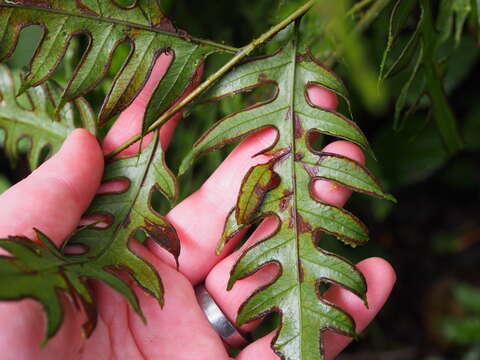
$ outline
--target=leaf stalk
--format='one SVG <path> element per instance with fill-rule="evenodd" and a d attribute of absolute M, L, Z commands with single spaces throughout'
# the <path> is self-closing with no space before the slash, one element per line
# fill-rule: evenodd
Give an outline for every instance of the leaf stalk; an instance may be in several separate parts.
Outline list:
<path fill-rule="evenodd" d="M 94 16 L 86 13 L 75 14 L 75 17 L 109 23 L 119 25 L 125 25 L 134 28 L 151 32 L 160 33 L 176 37 L 180 37 L 180 35 L 157 28 L 149 26 L 111 18 Z M 240 49 L 209 40 L 193 37 L 188 38 L 193 42 L 194 42 L 210 46 L 229 53 L 235 53 Z M 40 7 L 35 7 L 35 10 L 49 13 L 67 16 L 71 16 L 72 13 L 64 10 Z M 8 5 L 0 4 L 0 7 L 4 7 L 28 9 L 29 7 L 22 4 L 8 3 Z"/>
<path fill-rule="evenodd" d="M 435 60 L 435 51 L 437 46 L 435 32 L 431 10 L 431 0 L 421 0 L 421 4 L 425 11 L 425 20 L 421 28 L 425 53 L 423 65 L 427 81 L 427 92 L 431 101 L 433 114 L 435 120 L 443 141 L 449 153 L 454 154 L 463 149 L 464 145 L 460 131 L 458 127 L 457 120 L 446 96 L 438 66 Z"/>

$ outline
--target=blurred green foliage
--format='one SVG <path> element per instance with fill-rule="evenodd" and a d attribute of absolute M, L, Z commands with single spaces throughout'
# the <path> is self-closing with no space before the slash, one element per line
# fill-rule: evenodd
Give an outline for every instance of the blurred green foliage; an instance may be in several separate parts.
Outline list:
<path fill-rule="evenodd" d="M 390 302 L 360 344 L 355 344 L 343 359 L 372 359 L 379 354 L 393 350 L 414 349 L 404 359 L 480 359 L 478 278 L 480 258 L 478 203 L 480 199 L 480 123 L 479 54 L 480 0 L 337 0 L 319 0 L 318 5 L 307 14 L 302 22 L 302 31 L 314 54 L 342 77 L 350 91 L 352 113 L 372 143 L 378 162 L 368 159 L 368 165 L 383 181 L 400 202 L 397 206 L 356 195 L 352 198 L 349 208 L 367 222 L 372 232 L 372 241 L 366 246 L 352 251 L 327 238 L 322 239 L 322 246 L 345 255 L 355 261 L 376 255 L 388 258 L 400 274 L 397 287 Z M 304 1 L 298 0 L 221 1 L 161 0 L 165 11 L 182 28 L 194 35 L 242 47 Z M 259 96 L 251 94 L 224 101 L 218 106 L 208 104 L 189 109 L 189 115 L 179 126 L 167 155 L 170 166 L 175 170 L 196 139 L 218 119 Z M 196 190 L 229 152 L 229 148 L 208 155 L 180 180 L 182 198 Z M 15 55 L 8 61 L 11 67 L 26 67 L 42 33 L 38 27 L 32 26 L 23 31 Z M 81 37 L 73 41 L 55 78 L 62 85 L 74 69 L 87 42 Z M 426 306 L 438 283 L 456 278 L 450 298 L 441 298 L 444 303 L 463 309 L 458 312 Z M 108 78 L 87 97 L 97 110 L 114 73 L 121 66 L 126 49 L 118 48 Z M 26 174 L 25 168 L 12 169 L 1 158 L 0 192 Z M 205 74 L 211 73 L 226 60 L 216 55 L 205 64 Z M 275 50 L 281 45 L 273 42 L 257 51 L 258 55 Z M 440 332 L 431 331 L 427 324 L 433 317 Z M 134 0 L 123 0 L 128 4 Z"/>
<path fill-rule="evenodd" d="M 441 326 L 441 331 L 444 337 L 449 341 L 455 344 L 462 345 L 473 345 L 480 344 L 480 287 L 476 287 L 466 283 L 458 283 L 452 286 L 453 297 L 458 309 L 456 309 L 457 315 L 447 315 L 442 319 Z"/>

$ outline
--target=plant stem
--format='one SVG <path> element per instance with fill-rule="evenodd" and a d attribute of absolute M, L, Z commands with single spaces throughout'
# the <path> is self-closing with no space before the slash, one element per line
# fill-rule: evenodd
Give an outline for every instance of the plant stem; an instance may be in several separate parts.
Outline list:
<path fill-rule="evenodd" d="M 110 159 L 117 155 L 147 134 L 157 129 L 177 113 L 182 110 L 236 65 L 254 51 L 258 47 L 262 45 L 272 38 L 276 34 L 304 14 L 315 4 L 316 0 L 309 0 L 286 18 L 271 28 L 259 37 L 243 47 L 224 65 L 179 102 L 164 113 L 147 129 L 145 134 L 140 134 L 133 137 L 125 143 L 107 155 L 106 160 Z"/>
<path fill-rule="evenodd" d="M 371 6 L 365 14 L 356 25 L 354 29 L 355 32 L 361 32 L 371 25 L 371 24 L 378 16 L 389 4 L 392 0 L 378 0 Z"/>
<path fill-rule="evenodd" d="M 441 77 L 435 57 L 435 53 L 437 46 L 434 26 L 430 0 L 420 0 L 425 12 L 425 19 L 422 25 L 422 39 L 425 50 L 425 56 L 423 62 L 423 66 L 427 82 L 427 92 L 431 101 L 433 116 L 444 143 L 449 153 L 454 154 L 459 151 L 464 147 L 462 138 L 458 127 L 456 118 L 445 93 Z"/>
<path fill-rule="evenodd" d="M 380 13 L 392 0 L 377 0 L 365 13 L 356 24 L 351 33 L 354 35 L 362 32 L 369 27 L 372 22 L 377 18 Z M 331 54 L 325 62 L 324 65 L 327 67 L 332 67 L 335 63 L 336 59 L 343 53 L 345 45 L 343 42 L 336 51 Z M 352 7 L 347 14 L 347 16 L 351 15 L 350 13 L 353 9 Z"/>
<path fill-rule="evenodd" d="M 367 6 L 374 0 L 362 0 L 351 7 L 349 11 L 347 13 L 348 16 L 352 16 L 356 14 L 356 13 L 360 11 Z"/>

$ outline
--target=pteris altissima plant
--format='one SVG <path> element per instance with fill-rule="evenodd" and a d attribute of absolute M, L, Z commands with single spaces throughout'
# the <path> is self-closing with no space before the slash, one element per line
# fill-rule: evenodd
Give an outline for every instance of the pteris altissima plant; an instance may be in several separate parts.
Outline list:
<path fill-rule="evenodd" d="M 276 88 L 270 99 L 243 109 L 220 120 L 197 141 L 180 168 L 180 173 L 185 172 L 199 156 L 265 128 L 274 128 L 277 132 L 276 143 L 262 152 L 271 158 L 270 162 L 253 167 L 244 178 L 236 205 L 227 218 L 219 249 L 239 230 L 268 217 L 276 217 L 278 225 L 274 233 L 245 251 L 232 270 L 229 287 L 268 264 L 277 264 L 281 270 L 274 281 L 258 291 L 243 304 L 236 319 L 239 325 L 274 311 L 281 313 L 281 327 L 272 344 L 275 352 L 285 359 L 323 359 L 323 330 L 330 330 L 349 336 L 355 336 L 355 325 L 351 315 L 323 298 L 321 284 L 339 285 L 366 300 L 366 283 L 361 273 L 347 260 L 321 249 L 318 235 L 328 233 L 349 245 L 361 245 L 369 239 L 366 226 L 350 212 L 316 199 L 312 192 L 312 183 L 318 179 L 328 180 L 355 191 L 393 201 L 364 166 L 343 156 L 316 151 L 311 143 L 315 133 L 352 141 L 370 154 L 368 141 L 357 125 L 344 115 L 314 105 L 306 94 L 309 86 L 322 86 L 346 100 L 346 91 L 341 81 L 319 63 L 301 40 L 298 24 L 301 16 L 314 5 L 314 1 L 307 1 L 276 26 L 243 48 L 237 49 L 192 37 L 177 29 L 164 17 L 156 1 L 139 0 L 127 8 L 110 1 L 4 1 L 0 3 L 0 58 L 7 59 L 15 48 L 19 32 L 29 24 L 40 24 L 45 32 L 32 60 L 29 71 L 16 91 L 10 91 L 7 84 L 0 88 L 10 94 L 0 102 L 0 124 L 14 121 L 2 114 L 15 111 L 18 103 L 13 93 L 28 94 L 32 86 L 48 87 L 48 80 L 60 62 L 72 36 L 85 32 L 91 41 L 63 92 L 57 92 L 45 119 L 49 125 L 66 122 L 71 104 L 83 104 L 79 97 L 94 88 L 105 75 L 116 47 L 124 41 L 130 44 L 130 53 L 113 82 L 98 116 L 98 123 L 103 124 L 126 107 L 142 88 L 156 59 L 162 52 L 172 55 L 172 63 L 150 100 L 144 120 L 143 133 L 152 131 L 207 90 L 209 98 L 220 99 L 268 84 Z M 165 164 L 163 152 L 157 132 L 152 143 L 137 156 L 119 158 L 109 162 L 104 173 L 104 182 L 121 180 L 127 186 L 122 192 L 97 195 L 86 215 L 102 218 L 106 226 L 95 224 L 79 229 L 67 243 L 85 247 L 85 254 L 67 255 L 37 231 L 38 243 L 14 237 L 0 241 L 0 245 L 13 256 L 0 258 L 0 274 L 11 282 L 22 277 L 22 285 L 8 289 L 0 285 L 0 299 L 32 297 L 40 301 L 46 310 L 48 319 L 47 337 L 52 337 L 61 323 L 61 307 L 56 289 L 72 292 L 77 295 L 90 315 L 87 329 L 91 332 L 95 323 L 95 303 L 86 284 L 88 278 L 101 280 L 125 296 L 137 313 L 142 313 L 133 291 L 118 273 L 123 271 L 148 293 L 162 302 L 163 292 L 161 280 L 151 266 L 129 249 L 129 241 L 140 229 L 178 258 L 180 246 L 175 230 L 151 205 L 153 191 L 159 191 L 171 201 L 178 194 L 175 178 Z M 178 100 L 193 78 L 198 67 L 208 55 L 217 51 L 235 53 L 231 59 L 183 100 Z M 287 26 L 282 36 L 283 47 L 271 55 L 252 59 L 239 65 L 240 61 Z M 41 273 L 47 267 L 49 274 L 36 278 L 30 273 Z M 14 157 L 16 144 L 10 146 L 9 154 Z M 26 273 L 23 265 L 28 262 L 31 271 Z M 113 153 L 119 152 L 134 141 L 137 137 Z M 38 96 L 51 96 L 45 91 Z M 40 284 L 46 289 L 38 292 Z"/>
<path fill-rule="evenodd" d="M 231 72 L 212 90 L 212 96 L 219 98 L 250 90 L 269 82 L 275 85 L 276 89 L 271 99 L 226 117 L 201 137 L 185 160 L 183 170 L 196 157 L 263 128 L 273 127 L 278 133 L 275 143 L 263 152 L 273 158 L 267 163 L 254 166 L 244 178 L 236 206 L 228 218 L 220 246 L 241 229 L 271 215 L 278 219 L 278 226 L 274 233 L 246 251 L 233 268 L 228 287 L 232 287 L 237 280 L 247 277 L 264 266 L 274 263 L 280 267 L 279 275 L 273 282 L 250 297 L 241 307 L 237 320 L 239 325 L 264 316 L 269 312 L 278 311 L 282 317 L 282 325 L 273 345 L 275 351 L 285 359 L 323 358 L 323 351 L 317 339 L 323 330 L 330 330 L 349 336 L 355 336 L 354 322 L 348 314 L 321 297 L 320 283 L 339 285 L 355 293 L 365 300 L 366 284 L 362 275 L 351 263 L 318 247 L 318 236 L 320 232 L 332 234 L 347 244 L 360 245 L 368 240 L 367 228 L 356 217 L 347 211 L 313 198 L 312 185 L 316 179 L 329 180 L 356 191 L 386 199 L 393 200 L 362 165 L 343 156 L 315 151 L 311 143 L 312 134 L 319 133 L 353 141 L 368 152 L 369 146 L 363 134 L 355 123 L 338 113 L 317 107 L 308 99 L 307 88 L 313 85 L 324 87 L 344 97 L 345 90 L 341 82 L 336 76 L 316 62 L 308 49 L 300 47 L 297 31 L 290 29 L 292 38 L 283 48 L 270 56 L 249 62 Z"/>

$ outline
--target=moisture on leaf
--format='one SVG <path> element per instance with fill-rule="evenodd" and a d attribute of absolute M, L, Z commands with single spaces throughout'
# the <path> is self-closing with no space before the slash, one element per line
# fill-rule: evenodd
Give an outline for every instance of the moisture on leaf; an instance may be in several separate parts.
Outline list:
<path fill-rule="evenodd" d="M 31 171 L 36 169 L 40 163 L 44 151 L 48 150 L 49 154 L 55 153 L 69 134 L 78 126 L 86 128 L 95 134 L 95 117 L 89 106 L 82 97 L 66 104 L 60 112 L 56 114 L 56 108 L 60 101 L 62 91 L 60 87 L 51 81 L 26 91 L 23 95 L 16 97 L 16 92 L 19 88 L 21 80 L 21 73 L 11 71 L 4 65 L 0 64 L 0 128 L 4 133 L 3 146 L 10 161 L 15 165 L 21 153 L 21 142 L 27 140 L 30 144 L 26 150 Z"/>
<path fill-rule="evenodd" d="M 233 268 L 228 287 L 232 287 L 236 281 L 248 276 L 269 264 L 276 264 L 280 269 L 278 276 L 272 283 L 254 293 L 242 306 L 237 317 L 237 324 L 241 325 L 275 310 L 281 314 L 282 324 L 272 343 L 273 350 L 284 359 L 324 359 L 323 332 L 327 329 L 348 336 L 355 336 L 355 325 L 350 315 L 325 299 L 320 289 L 320 283 L 339 285 L 365 299 L 366 289 L 365 279 L 355 266 L 346 260 L 321 249 L 318 236 L 320 232 L 332 234 L 345 243 L 355 245 L 364 244 L 368 239 L 367 229 L 363 223 L 349 212 L 315 198 L 312 193 L 312 183 L 318 179 L 329 180 L 356 191 L 385 199 L 393 200 L 366 169 L 359 163 L 338 155 L 314 151 L 311 142 L 312 134 L 317 133 L 348 140 L 371 152 L 364 135 L 355 123 L 341 114 L 313 105 L 306 92 L 311 85 L 321 86 L 343 97 L 346 92 L 342 83 L 333 73 L 320 65 L 307 49 L 300 46 L 297 31 L 290 27 L 291 39 L 286 46 L 270 56 L 252 60 L 238 67 L 212 89 L 211 97 L 220 98 L 250 90 L 268 82 L 277 86 L 271 99 L 232 114 L 221 120 L 198 140 L 182 165 L 180 172 L 184 172 L 197 157 L 264 128 L 275 128 L 278 134 L 275 144 L 262 152 L 272 158 L 268 163 L 258 165 L 249 171 L 243 180 L 236 207 L 228 217 L 219 248 L 244 227 L 267 217 L 276 217 L 279 226 L 272 234 L 244 252 Z"/>
<path fill-rule="evenodd" d="M 208 54 L 221 49 L 210 42 L 191 38 L 184 32 L 175 28 L 162 12 L 158 0 L 137 0 L 134 6 L 126 8 L 119 5 L 113 0 L 96 1 L 86 0 L 52 0 L 32 1 L 22 0 L 14 1 L 0 0 L 0 61 L 7 59 L 14 51 L 20 31 L 25 27 L 32 24 L 41 25 L 43 29 L 43 36 L 31 62 L 30 70 L 23 82 L 21 91 L 42 83 L 52 76 L 65 54 L 72 37 L 84 34 L 89 38 L 89 44 L 78 66 L 68 83 L 62 95 L 58 108 L 62 107 L 65 103 L 82 95 L 96 87 L 108 72 L 114 52 L 121 43 L 129 44 L 130 51 L 123 65 L 114 80 L 104 101 L 98 118 L 102 124 L 127 107 L 143 87 L 157 58 L 162 54 L 172 54 L 172 60 L 168 70 L 155 91 L 148 105 L 144 120 L 144 128 L 148 127 L 157 117 L 177 100 L 194 77 L 195 70 Z"/>

